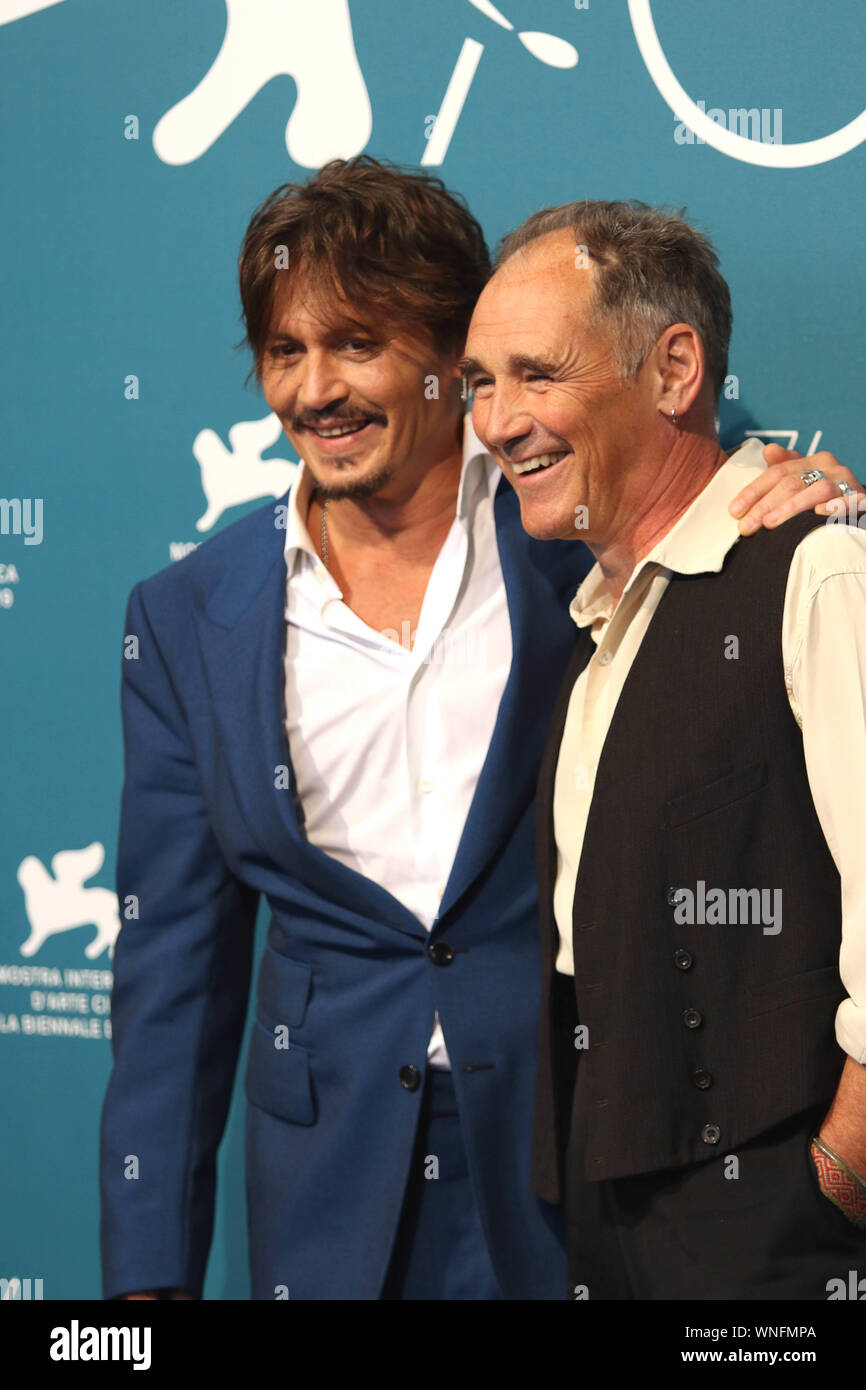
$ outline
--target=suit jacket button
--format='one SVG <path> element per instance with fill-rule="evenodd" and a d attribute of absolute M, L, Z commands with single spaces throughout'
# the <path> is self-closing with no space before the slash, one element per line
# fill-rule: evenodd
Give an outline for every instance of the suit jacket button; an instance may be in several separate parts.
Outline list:
<path fill-rule="evenodd" d="M 399 1079 L 402 1086 L 409 1091 L 417 1090 L 420 1084 L 421 1080 L 419 1069 L 411 1063 L 400 1068 L 399 1075 Z"/>
<path fill-rule="evenodd" d="M 707 1124 L 702 1128 L 701 1135 L 702 1142 L 713 1146 L 719 1142 L 721 1134 L 720 1127 L 714 1124 Z"/>
<path fill-rule="evenodd" d="M 694 962 L 692 954 L 686 950 L 682 948 L 675 951 L 673 959 L 676 967 L 684 971 L 691 969 Z"/>
<path fill-rule="evenodd" d="M 700 1089 L 705 1090 L 712 1086 L 714 1078 L 710 1072 L 703 1068 L 697 1068 L 693 1073 L 693 1080 L 695 1085 Z"/>
<path fill-rule="evenodd" d="M 702 1022 L 702 1015 L 697 1009 L 691 1008 L 687 1008 L 682 1014 L 683 1022 L 687 1028 L 694 1029 L 698 1028 Z"/>
<path fill-rule="evenodd" d="M 428 954 L 435 965 L 440 966 L 447 966 L 453 961 L 455 954 L 454 949 L 445 941 L 438 940 L 428 945 Z"/>

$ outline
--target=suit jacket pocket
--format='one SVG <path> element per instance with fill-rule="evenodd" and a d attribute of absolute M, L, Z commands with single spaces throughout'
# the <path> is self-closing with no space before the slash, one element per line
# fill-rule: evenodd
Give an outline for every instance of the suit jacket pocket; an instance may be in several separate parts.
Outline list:
<path fill-rule="evenodd" d="M 282 1119 L 301 1125 L 311 1125 L 315 1119 L 309 1056 L 307 1049 L 292 1043 L 291 1039 L 266 1028 L 257 1019 L 252 1030 L 245 1079 L 245 1090 L 248 1100 L 254 1105 Z M 277 1045 L 286 1041 L 288 1045 Z"/>
<path fill-rule="evenodd" d="M 666 809 L 666 822 L 668 827 L 672 828 L 697 819 L 713 811 L 721 809 L 742 799 L 759 789 L 767 781 L 767 764 L 761 761 L 735 770 L 699 787 L 679 795 L 668 802 Z"/>
<path fill-rule="evenodd" d="M 279 1023 L 294 1029 L 302 1025 L 310 995 L 312 980 L 312 968 L 307 964 L 292 960 L 266 944 L 259 969 L 256 1012 L 260 1022 L 271 1032 Z"/>
<path fill-rule="evenodd" d="M 825 996 L 834 996 L 840 1003 L 845 996 L 845 990 L 841 982 L 837 964 L 790 975 L 763 984 L 748 986 L 748 1010 L 752 1017 L 786 1006 Z"/>

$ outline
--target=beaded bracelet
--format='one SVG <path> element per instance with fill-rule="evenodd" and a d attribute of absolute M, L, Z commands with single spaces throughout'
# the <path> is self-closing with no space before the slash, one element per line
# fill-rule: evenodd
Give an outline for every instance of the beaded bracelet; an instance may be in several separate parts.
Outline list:
<path fill-rule="evenodd" d="M 856 1172 L 818 1136 L 814 1136 L 811 1145 L 811 1154 L 817 1170 L 820 1187 L 825 1196 L 836 1205 L 854 1226 L 866 1228 L 866 1179 Z"/>

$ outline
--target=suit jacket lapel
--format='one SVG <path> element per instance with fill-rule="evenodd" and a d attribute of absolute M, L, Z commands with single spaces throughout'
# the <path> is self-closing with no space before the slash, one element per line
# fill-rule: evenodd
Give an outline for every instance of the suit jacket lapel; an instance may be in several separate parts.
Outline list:
<path fill-rule="evenodd" d="M 566 607 L 586 569 L 584 548 L 572 542 L 537 542 L 528 537 L 521 524 L 517 498 L 504 478 L 495 497 L 496 534 L 511 623 L 513 650 L 511 670 L 501 700 L 494 731 L 438 914 L 442 919 L 490 861 L 522 817 L 534 791 L 551 708 L 565 663 L 575 641 L 575 628 Z"/>
<path fill-rule="evenodd" d="M 285 530 L 274 526 L 275 510 L 268 506 L 250 517 L 250 533 L 234 567 L 228 569 L 206 604 L 202 646 L 204 665 L 232 786 L 249 829 L 277 866 L 326 899 L 342 903 L 349 910 L 371 912 L 402 930 L 424 936 L 423 927 L 401 903 L 379 885 L 308 843 L 303 833 L 303 820 L 285 727 L 285 605 L 286 599 Z M 274 509 L 287 503 L 288 493 L 274 503 Z"/>
<path fill-rule="evenodd" d="M 279 863 L 285 862 L 287 850 L 296 848 L 301 836 L 292 775 L 290 788 L 278 792 L 275 786 L 276 768 L 288 765 L 288 751 L 283 720 L 284 698 L 282 682 L 286 569 L 284 555 L 285 531 L 276 527 L 271 509 L 265 508 L 251 516 L 252 530 L 235 565 L 228 569 L 207 602 L 202 652 L 225 757 L 228 761 L 233 787 L 251 829 Z"/>

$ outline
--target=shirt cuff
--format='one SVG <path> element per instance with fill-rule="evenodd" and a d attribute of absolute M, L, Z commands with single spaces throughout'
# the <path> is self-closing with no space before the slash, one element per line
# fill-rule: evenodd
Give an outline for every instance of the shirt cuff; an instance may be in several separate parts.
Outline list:
<path fill-rule="evenodd" d="M 836 1037 L 840 1047 L 858 1063 L 866 1065 L 866 1009 L 858 1005 L 849 997 L 841 1003 L 837 1012 L 835 1021 Z"/>

